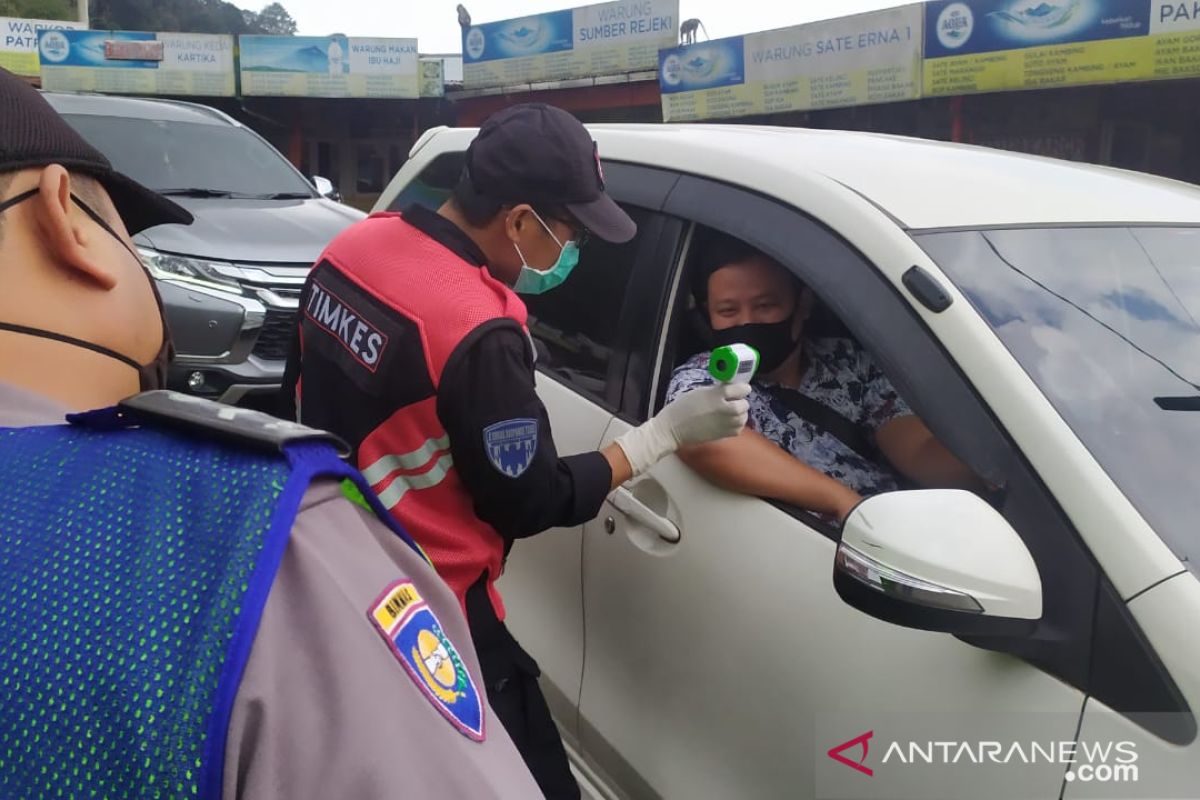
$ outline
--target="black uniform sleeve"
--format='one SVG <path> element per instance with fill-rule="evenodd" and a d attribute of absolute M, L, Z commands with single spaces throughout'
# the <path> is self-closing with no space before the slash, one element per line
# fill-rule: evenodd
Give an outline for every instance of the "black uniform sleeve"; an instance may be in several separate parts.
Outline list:
<path fill-rule="evenodd" d="M 509 540 L 530 536 L 552 527 L 570 527 L 594 519 L 610 489 L 612 476 L 608 462 L 598 451 L 562 458 L 558 457 L 546 411 L 535 391 L 534 366 L 530 345 L 523 331 L 510 321 L 497 321 L 474 332 L 451 357 L 446 366 L 438 390 L 437 411 L 449 437 L 455 467 L 473 499 L 475 514 Z M 536 443 L 529 441 L 536 431 Z"/>

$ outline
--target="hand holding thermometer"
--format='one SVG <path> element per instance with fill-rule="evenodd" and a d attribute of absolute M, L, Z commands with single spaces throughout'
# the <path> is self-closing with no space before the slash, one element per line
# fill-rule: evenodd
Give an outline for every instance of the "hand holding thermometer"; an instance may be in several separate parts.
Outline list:
<path fill-rule="evenodd" d="M 696 387 L 673 400 L 648 421 L 618 437 L 616 443 L 623 452 L 633 478 L 642 474 L 663 458 L 686 446 L 696 445 L 739 435 L 746 425 L 749 408 L 747 398 L 751 392 L 750 381 L 759 365 L 759 352 L 744 343 L 718 347 L 710 358 L 709 371 L 719 385 Z M 613 497 L 621 497 L 618 507 L 630 514 L 635 502 L 627 489 L 617 488 Z M 679 539 L 677 530 L 672 538 L 660 530 L 660 536 L 671 541 Z"/>
<path fill-rule="evenodd" d="M 749 383 L 757 370 L 759 362 L 759 354 L 753 347 L 743 344 L 734 344 L 718 347 L 712 352 L 708 368 L 710 374 L 716 381 L 727 384 Z"/>

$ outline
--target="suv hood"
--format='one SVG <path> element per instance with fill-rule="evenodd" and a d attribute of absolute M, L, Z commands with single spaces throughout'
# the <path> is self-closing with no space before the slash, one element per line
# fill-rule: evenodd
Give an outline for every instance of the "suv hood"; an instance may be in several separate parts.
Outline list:
<path fill-rule="evenodd" d="M 168 253 L 230 262 L 312 264 L 332 238 L 345 228 L 366 216 L 360 211 L 324 198 L 297 200 L 256 200 L 173 197 L 175 201 L 192 213 L 196 220 L 190 225 L 162 225 L 151 228 L 134 238 L 138 243 Z"/>

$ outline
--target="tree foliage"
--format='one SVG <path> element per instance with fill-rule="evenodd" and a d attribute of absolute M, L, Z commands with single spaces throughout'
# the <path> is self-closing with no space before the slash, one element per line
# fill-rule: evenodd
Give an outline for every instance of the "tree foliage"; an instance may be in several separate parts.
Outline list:
<path fill-rule="evenodd" d="M 242 9 L 224 0 L 92 0 L 90 9 L 92 29 L 239 34 L 268 34 L 291 35 L 296 32 L 296 23 L 280 3 L 273 2 L 258 13 Z M 56 2 L 71 4 L 71 0 L 0 0 L 0 8 L 6 3 L 50 4 Z"/>
<path fill-rule="evenodd" d="M 0 0 L 0 16 L 56 20 L 73 20 L 78 19 L 78 11 L 74 0 Z"/>
<path fill-rule="evenodd" d="M 273 2 L 263 8 L 257 16 L 257 24 L 262 33 L 278 35 L 294 35 L 297 30 L 297 24 L 285 8 L 278 2 Z"/>

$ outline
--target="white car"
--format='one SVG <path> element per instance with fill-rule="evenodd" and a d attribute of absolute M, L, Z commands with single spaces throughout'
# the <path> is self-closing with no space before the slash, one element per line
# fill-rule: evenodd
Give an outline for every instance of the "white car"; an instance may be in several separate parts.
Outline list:
<path fill-rule="evenodd" d="M 1200 327 L 1200 188 L 1148 176 L 985 149 L 871 134 L 742 126 L 597 125 L 591 128 L 603 156 L 608 189 L 639 224 L 639 236 L 626 246 L 590 243 L 570 280 L 552 293 L 527 299 L 540 352 L 539 387 L 563 454 L 600 448 L 660 408 L 672 369 L 700 349 L 687 277 L 694 232 L 711 228 L 740 238 L 780 260 L 818 294 L 828 331 L 856 337 L 940 440 L 997 490 L 988 500 L 957 491 L 904 491 L 868 498 L 838 531 L 802 510 L 720 491 L 672 457 L 611 498 L 594 522 L 519 542 L 501 583 L 514 633 L 542 665 L 544 685 L 586 794 L 596 797 L 735 798 L 866 797 L 1047 798 L 1200 796 L 1200 745 L 1194 713 L 1200 701 Z M 457 181 L 473 130 L 440 128 L 424 135 L 375 208 L 397 210 L 414 201 L 436 207 Z"/>

